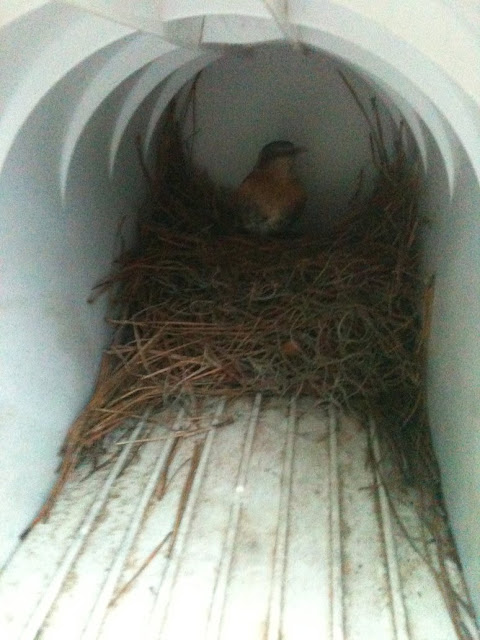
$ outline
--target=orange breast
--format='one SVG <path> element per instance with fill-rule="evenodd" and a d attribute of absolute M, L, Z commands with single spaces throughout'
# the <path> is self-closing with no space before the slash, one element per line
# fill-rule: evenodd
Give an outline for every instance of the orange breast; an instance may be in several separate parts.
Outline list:
<path fill-rule="evenodd" d="M 300 211 L 304 206 L 306 199 L 305 193 L 299 181 L 293 176 L 279 176 L 267 171 L 254 170 L 242 183 L 237 191 L 237 197 L 243 208 L 253 207 L 263 218 L 268 220 L 273 226 L 295 212 Z"/>

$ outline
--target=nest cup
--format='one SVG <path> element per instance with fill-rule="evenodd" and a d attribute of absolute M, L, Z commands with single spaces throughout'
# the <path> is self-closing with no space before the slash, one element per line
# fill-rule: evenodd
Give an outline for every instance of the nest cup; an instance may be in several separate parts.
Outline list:
<path fill-rule="evenodd" d="M 230 190 L 219 186 L 195 164 L 184 135 L 186 109 L 173 100 L 163 119 L 157 154 L 157 169 L 151 172 L 140 157 L 150 193 L 141 215 L 138 251 L 121 255 L 111 275 L 96 288 L 93 298 L 109 289 L 111 297 L 110 321 L 115 331 L 111 347 L 106 350 L 95 394 L 67 435 L 57 491 L 79 459 L 93 451 L 96 444 L 130 418 L 138 418 L 147 407 L 154 409 L 176 400 L 213 395 L 237 396 L 258 391 L 272 395 L 305 394 L 360 415 L 375 414 L 381 433 L 408 481 L 426 481 L 438 491 L 438 474 L 431 449 L 424 402 L 423 377 L 423 349 L 427 331 L 420 306 L 426 294 L 419 275 L 417 238 L 420 226 L 417 209 L 419 178 L 417 165 L 405 152 L 402 125 L 388 132 L 395 144 L 387 150 L 384 127 L 375 99 L 365 108 L 346 77 L 341 75 L 369 126 L 372 162 L 378 176 L 372 193 L 366 199 L 361 192 L 361 179 L 342 223 L 323 236 L 260 238 L 245 234 L 235 213 Z M 195 102 L 195 83 L 187 97 L 187 106 Z"/>

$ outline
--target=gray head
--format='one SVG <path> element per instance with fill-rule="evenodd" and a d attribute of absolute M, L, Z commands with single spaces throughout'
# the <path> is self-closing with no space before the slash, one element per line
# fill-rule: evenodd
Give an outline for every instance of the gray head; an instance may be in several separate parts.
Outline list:
<path fill-rule="evenodd" d="M 306 150 L 302 147 L 297 147 L 289 141 L 283 140 L 278 140 L 265 145 L 260 152 L 258 159 L 258 165 L 263 165 L 268 164 L 274 160 L 281 158 L 291 158 L 293 163 L 294 156 Z"/>

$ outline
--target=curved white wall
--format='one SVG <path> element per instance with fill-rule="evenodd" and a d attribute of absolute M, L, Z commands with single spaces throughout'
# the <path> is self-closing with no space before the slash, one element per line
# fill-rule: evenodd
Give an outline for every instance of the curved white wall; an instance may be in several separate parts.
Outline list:
<path fill-rule="evenodd" d="M 101 350 L 108 337 L 102 320 L 105 309 L 101 302 L 91 307 L 86 302 L 91 286 L 106 273 L 118 247 L 118 226 L 124 218 L 123 233 L 131 241 L 136 211 L 145 190 L 132 140 L 140 132 L 147 147 L 154 138 L 155 126 L 170 97 L 207 64 L 199 86 L 199 130 L 195 147 L 198 159 L 223 181 L 238 181 L 249 168 L 259 146 L 270 138 L 287 136 L 311 149 L 300 168 L 312 190 L 310 217 L 318 222 L 318 211 L 342 208 L 358 169 L 368 157 L 360 118 L 334 68 L 347 66 L 360 92 L 371 90 L 382 96 L 390 113 L 403 113 L 426 166 L 424 206 L 433 223 L 426 241 L 425 261 L 427 273 L 436 272 L 436 294 L 429 362 L 429 395 L 433 432 L 453 528 L 473 596 L 480 609 L 480 488 L 480 290 L 480 77 L 472 71 L 480 67 L 479 15 L 467 0 L 407 0 L 385 3 L 380 0 L 291 1 L 287 21 L 281 1 L 239 0 L 180 0 L 170 1 L 76 0 L 70 3 L 33 0 L 4 0 L 0 12 L 2 45 L 0 54 L 0 209 L 2 224 L 1 382 L 0 431 L 3 457 L 0 467 L 0 500 L 3 506 L 0 559 L 5 559 L 16 544 L 17 536 L 41 504 L 53 480 L 59 446 L 67 427 L 90 393 Z M 292 49 L 234 47 L 289 39 Z"/>

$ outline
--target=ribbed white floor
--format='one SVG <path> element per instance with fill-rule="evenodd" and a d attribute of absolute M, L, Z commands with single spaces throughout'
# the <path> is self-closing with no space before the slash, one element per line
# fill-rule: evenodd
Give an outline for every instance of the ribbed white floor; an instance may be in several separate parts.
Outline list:
<path fill-rule="evenodd" d="M 144 639 L 301 640 L 452 640 L 457 637 L 433 577 L 400 530 L 367 459 L 367 433 L 351 419 L 321 412 L 310 400 L 287 401 L 257 397 L 253 400 L 211 400 L 198 419 L 168 410 L 155 417 L 156 427 L 151 431 L 141 422 L 134 437 L 152 439 L 139 449 L 111 442 L 111 448 L 124 447 L 117 462 L 88 476 L 88 467 L 79 468 L 46 524 L 38 525 L 21 545 L 0 578 L 0 638 L 8 640 Z M 404 499 L 398 506 L 414 531 L 418 525 L 414 511 Z M 181 429 L 199 428 L 198 435 L 176 438 L 164 425 Z M 167 477 L 163 498 L 158 496 Z"/>

